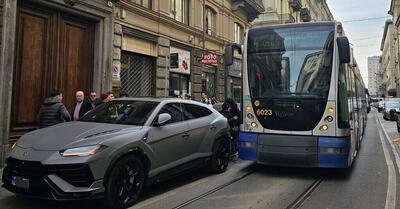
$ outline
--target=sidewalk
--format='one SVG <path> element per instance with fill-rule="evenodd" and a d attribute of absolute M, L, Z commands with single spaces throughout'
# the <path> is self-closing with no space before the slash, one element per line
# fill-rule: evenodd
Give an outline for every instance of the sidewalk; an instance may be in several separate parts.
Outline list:
<path fill-rule="evenodd" d="M 384 120 L 382 115 L 381 113 L 377 113 L 377 115 L 379 118 L 380 124 L 381 122 L 383 129 L 384 127 L 384 131 L 388 136 L 390 141 L 392 141 L 395 148 L 396 149 L 392 151 L 396 151 L 400 156 L 400 134 L 399 132 L 398 134 L 396 121 L 392 121 Z"/>

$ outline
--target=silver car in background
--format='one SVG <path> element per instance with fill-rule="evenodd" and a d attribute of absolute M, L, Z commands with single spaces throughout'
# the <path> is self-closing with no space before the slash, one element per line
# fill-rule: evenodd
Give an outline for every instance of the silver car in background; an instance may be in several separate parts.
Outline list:
<path fill-rule="evenodd" d="M 102 197 L 111 208 L 126 208 L 134 204 L 138 198 L 145 184 L 150 184 L 164 179 L 196 166 L 208 166 L 213 173 L 221 173 L 227 169 L 230 155 L 229 150 L 228 121 L 218 112 L 211 107 L 195 101 L 175 99 L 139 98 L 118 99 L 100 106 L 85 115 L 80 121 L 65 123 L 31 132 L 21 137 L 18 142 L 14 145 L 3 173 L 3 186 L 11 192 L 25 195 L 58 200 L 94 199 Z"/>

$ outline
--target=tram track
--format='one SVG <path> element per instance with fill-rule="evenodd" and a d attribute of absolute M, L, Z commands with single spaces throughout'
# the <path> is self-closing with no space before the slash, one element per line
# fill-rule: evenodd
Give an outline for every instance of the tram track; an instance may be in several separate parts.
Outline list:
<path fill-rule="evenodd" d="M 232 180 L 213 189 L 203 193 L 172 208 L 175 209 L 179 209 L 184 208 L 202 199 L 235 183 L 246 178 L 247 177 L 258 171 L 258 167 Z M 297 209 L 301 207 L 305 201 L 307 201 L 312 194 L 320 185 L 323 181 L 324 179 L 323 177 L 317 179 L 310 184 L 295 200 L 286 207 L 286 209 Z"/>
<path fill-rule="evenodd" d="M 286 209 L 297 209 L 301 207 L 305 201 L 309 200 L 308 199 L 312 194 L 320 185 L 323 182 L 324 178 L 320 178 L 316 180 L 303 192 L 303 193 L 298 196 L 298 198 L 289 205 Z"/>
<path fill-rule="evenodd" d="M 174 207 L 172 208 L 175 209 L 180 209 L 185 207 L 203 198 L 212 194 L 229 186 L 249 176 L 257 171 L 258 169 L 256 168 L 234 179 L 213 189 L 199 195 L 189 200 Z"/>

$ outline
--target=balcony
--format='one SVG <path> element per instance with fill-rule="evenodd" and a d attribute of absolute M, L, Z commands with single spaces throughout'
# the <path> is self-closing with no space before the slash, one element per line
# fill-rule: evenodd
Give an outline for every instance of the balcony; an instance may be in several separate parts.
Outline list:
<path fill-rule="evenodd" d="M 303 22 L 307 22 L 311 21 L 311 17 L 310 12 L 308 8 L 301 8 L 300 11 L 300 18 Z"/>
<path fill-rule="evenodd" d="M 292 7 L 294 11 L 299 11 L 302 7 L 301 0 L 289 0 L 289 4 L 291 8 Z"/>
<path fill-rule="evenodd" d="M 282 23 L 295 23 L 296 21 L 296 19 L 292 16 L 294 15 L 288 14 L 283 14 L 282 17 Z"/>
<path fill-rule="evenodd" d="M 232 4 L 231 9 L 235 12 L 240 9 L 244 10 L 247 14 L 248 21 L 251 22 L 256 18 L 263 12 L 265 11 L 265 9 L 261 0 L 232 0 Z"/>

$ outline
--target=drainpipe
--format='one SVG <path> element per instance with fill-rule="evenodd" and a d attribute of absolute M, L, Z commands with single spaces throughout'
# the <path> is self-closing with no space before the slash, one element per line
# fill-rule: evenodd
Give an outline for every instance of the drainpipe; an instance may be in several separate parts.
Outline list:
<path fill-rule="evenodd" d="M 281 0 L 281 6 L 280 4 L 281 8 L 280 7 L 281 11 L 281 16 L 280 14 L 281 18 L 280 16 L 281 22 L 282 25 L 283 23 L 283 0 Z"/>

